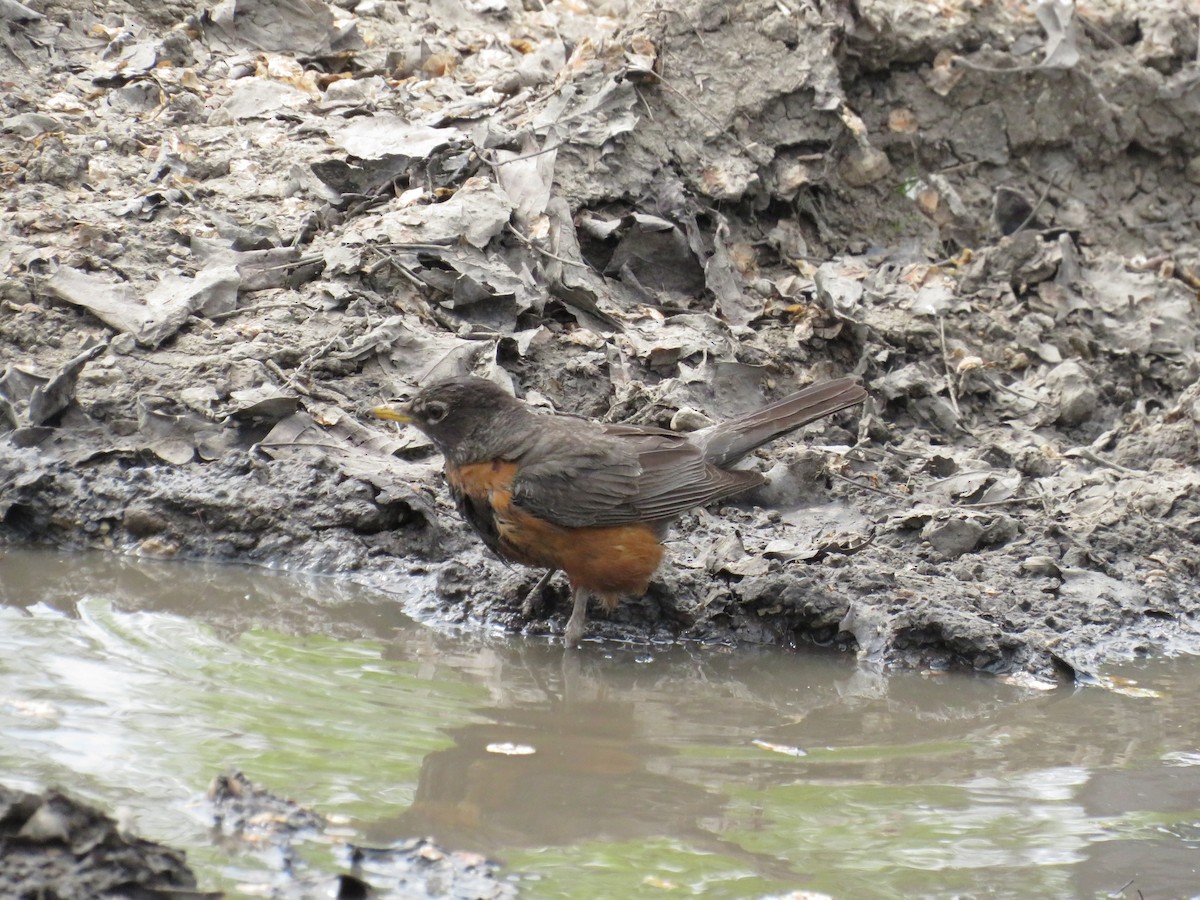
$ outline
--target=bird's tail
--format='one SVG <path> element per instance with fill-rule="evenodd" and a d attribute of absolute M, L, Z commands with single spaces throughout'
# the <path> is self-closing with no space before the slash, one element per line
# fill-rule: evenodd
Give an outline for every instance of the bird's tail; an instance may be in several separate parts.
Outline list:
<path fill-rule="evenodd" d="M 845 408 L 862 403 L 868 394 L 855 377 L 844 377 L 805 388 L 753 413 L 715 425 L 694 434 L 692 440 L 703 447 L 706 461 L 720 468 L 726 467 L 762 445 L 799 427 Z"/>

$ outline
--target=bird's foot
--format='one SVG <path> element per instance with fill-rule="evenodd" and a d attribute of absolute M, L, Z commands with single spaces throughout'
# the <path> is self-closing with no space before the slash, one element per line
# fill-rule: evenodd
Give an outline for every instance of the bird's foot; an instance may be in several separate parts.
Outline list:
<path fill-rule="evenodd" d="M 527 620 L 532 619 L 542 608 L 544 601 L 544 591 L 557 570 L 551 569 L 546 571 L 536 584 L 524 595 L 521 606 L 521 616 Z"/>

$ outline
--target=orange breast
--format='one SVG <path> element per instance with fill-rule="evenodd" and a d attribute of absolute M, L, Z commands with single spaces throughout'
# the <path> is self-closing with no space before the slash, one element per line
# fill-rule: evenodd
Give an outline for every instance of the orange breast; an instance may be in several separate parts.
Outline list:
<path fill-rule="evenodd" d="M 639 595 L 645 592 L 650 579 L 662 561 L 663 551 L 654 527 L 643 523 L 598 527 L 568 528 L 537 518 L 512 502 L 512 482 L 517 470 L 516 463 L 498 461 L 460 467 L 446 473 L 453 489 L 470 498 L 475 506 L 489 508 L 502 556 L 520 564 L 564 570 L 573 585 L 597 593 L 611 606 L 623 595 Z"/>

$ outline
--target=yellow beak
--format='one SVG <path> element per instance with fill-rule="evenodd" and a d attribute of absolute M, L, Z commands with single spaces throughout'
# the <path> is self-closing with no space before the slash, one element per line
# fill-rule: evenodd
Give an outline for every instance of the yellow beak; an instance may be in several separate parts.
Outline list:
<path fill-rule="evenodd" d="M 381 420 L 392 421 L 404 424 L 412 423 L 413 419 L 406 406 L 395 407 L 384 405 L 373 408 L 370 412 L 373 416 Z"/>

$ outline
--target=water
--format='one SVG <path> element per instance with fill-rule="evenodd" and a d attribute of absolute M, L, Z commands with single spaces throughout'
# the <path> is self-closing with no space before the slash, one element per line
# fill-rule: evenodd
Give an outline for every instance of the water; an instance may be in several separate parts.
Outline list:
<path fill-rule="evenodd" d="M 406 621 L 389 597 L 333 579 L 302 578 L 246 568 L 133 561 L 112 556 L 9 550 L 0 565 L 0 780 L 29 790 L 56 784 L 123 816 L 142 835 L 186 849 L 204 887 L 260 896 L 277 876 L 278 858 L 213 836 L 204 792 L 215 774 L 236 766 L 258 783 L 343 820 L 346 840 L 378 845 L 422 834 L 502 860 L 528 897 L 679 896 L 754 897 L 800 889 L 842 897 L 1200 897 L 1200 660 L 1177 659 L 1115 669 L 1111 686 L 1044 690 L 961 674 L 880 673 L 844 655 L 755 649 L 591 646 L 568 656 L 547 642 L 438 632 Z M 338 868 L 345 858 L 327 837 L 301 848 L 315 864 Z"/>

